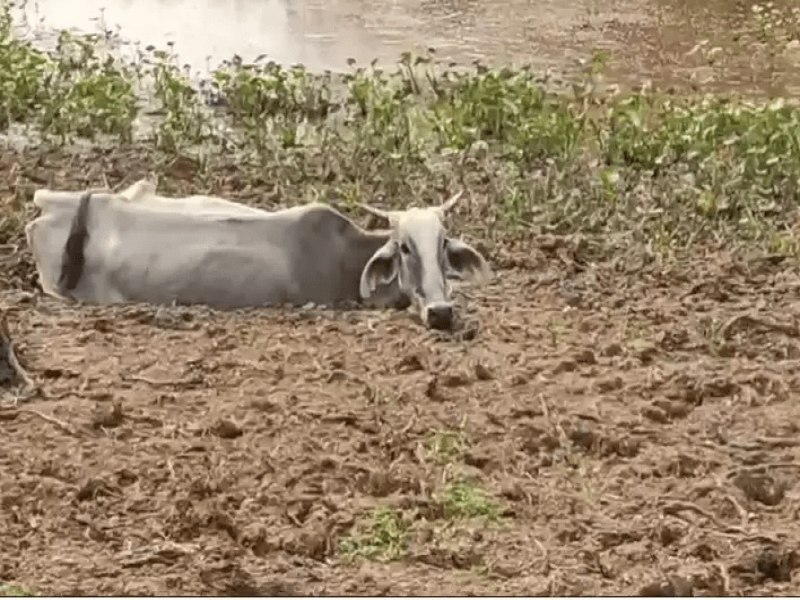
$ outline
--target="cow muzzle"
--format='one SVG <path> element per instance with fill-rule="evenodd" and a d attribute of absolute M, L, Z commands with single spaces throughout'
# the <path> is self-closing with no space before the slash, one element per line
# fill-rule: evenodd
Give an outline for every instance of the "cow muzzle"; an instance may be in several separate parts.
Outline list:
<path fill-rule="evenodd" d="M 437 303 L 427 307 L 425 313 L 425 320 L 429 328 L 440 330 L 447 330 L 452 328 L 454 319 L 454 312 L 451 304 Z"/>

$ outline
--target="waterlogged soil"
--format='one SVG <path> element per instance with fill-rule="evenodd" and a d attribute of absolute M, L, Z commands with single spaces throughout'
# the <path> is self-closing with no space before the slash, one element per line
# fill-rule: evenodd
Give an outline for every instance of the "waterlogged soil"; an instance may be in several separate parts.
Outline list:
<path fill-rule="evenodd" d="M 491 286 L 457 293 L 463 325 L 456 335 L 434 334 L 402 312 L 260 311 L 217 313 L 199 308 L 81 307 L 41 297 L 26 282 L 27 262 L 7 258 L 2 302 L 16 354 L 40 391 L 26 401 L 0 409 L 3 449 L 0 453 L 0 579 L 46 595 L 259 594 L 779 595 L 796 591 L 800 582 L 800 405 L 795 401 L 800 388 L 800 272 L 780 259 L 737 259 L 718 250 L 667 271 L 653 264 L 627 269 L 613 259 L 593 265 L 570 240 L 543 238 L 522 244 L 498 243 L 488 255 L 497 273 Z M 397 508 L 411 514 L 406 546 L 395 560 L 383 561 L 343 557 L 339 544 L 378 507 Z M 484 489 L 500 505 L 498 521 L 450 518 L 442 509 L 441 494 L 448 483 L 461 477 Z M 435 432 L 461 432 L 461 452 L 436 453 Z M 63 181 L 68 164 L 50 164 L 35 171 L 42 181 Z M 23 171 L 1 173 L 6 186 L 32 184 Z M 4 382 L 3 402 L 7 406 L 21 387 Z"/>

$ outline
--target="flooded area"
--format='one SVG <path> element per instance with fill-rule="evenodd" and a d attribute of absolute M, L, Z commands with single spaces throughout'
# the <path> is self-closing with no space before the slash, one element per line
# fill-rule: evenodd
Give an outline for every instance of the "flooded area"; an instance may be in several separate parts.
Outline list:
<path fill-rule="evenodd" d="M 22 29 L 42 45 L 52 45 L 61 29 L 87 33 L 113 31 L 135 52 L 136 45 L 163 47 L 172 41 L 181 61 L 200 73 L 237 54 L 249 62 L 262 55 L 283 64 L 302 63 L 312 70 L 346 71 L 348 58 L 364 65 L 375 59 L 382 65 L 391 64 L 405 51 L 422 53 L 432 46 L 439 61 L 468 64 L 475 60 L 494 65 L 525 64 L 562 73 L 574 71 L 579 63 L 600 51 L 607 55 L 609 78 L 622 84 L 637 84 L 649 79 L 661 86 L 689 87 L 697 91 L 721 89 L 772 94 L 797 92 L 797 25 L 786 22 L 771 29 L 769 41 L 758 40 L 750 1 L 636 0 L 509 0 L 488 2 L 473 0 L 273 0 L 85 0 L 80 3 L 66 3 L 59 0 L 40 0 L 23 5 Z"/>

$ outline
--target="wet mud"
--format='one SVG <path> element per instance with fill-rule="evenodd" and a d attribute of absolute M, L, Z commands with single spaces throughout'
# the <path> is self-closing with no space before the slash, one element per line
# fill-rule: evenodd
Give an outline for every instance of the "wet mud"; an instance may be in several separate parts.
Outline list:
<path fill-rule="evenodd" d="M 796 266 L 779 260 L 735 258 L 718 249 L 670 271 L 652 264 L 629 271 L 613 260 L 592 264 L 570 240 L 550 237 L 522 247 L 500 244 L 489 255 L 497 275 L 489 287 L 457 294 L 470 335 L 450 336 L 428 332 L 404 312 L 256 311 L 221 314 L 199 308 L 90 308 L 40 297 L 23 277 L 0 293 L 17 356 L 39 391 L 15 406 L 16 386 L 2 386 L 0 474 L 0 579 L 46 594 L 315 594 L 780 595 L 796 590 L 800 573 L 800 404 L 799 274 Z M 375 507 L 405 509 L 411 516 L 408 544 L 394 561 L 346 560 L 341 544 Z M 446 522 L 440 499 L 444 485 L 460 477 L 475 482 L 501 506 L 502 519 L 488 523 L 475 519 Z M 460 454 L 443 458 L 430 452 L 432 435 L 455 431 L 464 442 Z M 21 262 L 15 273 L 30 274 Z"/>

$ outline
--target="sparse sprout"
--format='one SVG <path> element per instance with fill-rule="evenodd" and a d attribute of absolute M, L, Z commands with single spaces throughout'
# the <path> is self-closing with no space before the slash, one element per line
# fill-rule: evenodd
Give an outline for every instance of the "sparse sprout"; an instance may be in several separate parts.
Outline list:
<path fill-rule="evenodd" d="M 374 510 L 358 529 L 340 542 L 340 554 L 351 560 L 357 557 L 375 560 L 388 561 L 398 558 L 406 549 L 410 519 L 399 511 L 385 507 L 379 507 Z"/>
<path fill-rule="evenodd" d="M 452 519 L 483 517 L 493 521 L 499 519 L 502 511 L 500 505 L 490 497 L 487 492 L 472 482 L 466 481 L 458 481 L 448 486 L 442 493 L 441 498 L 445 519 Z"/>

